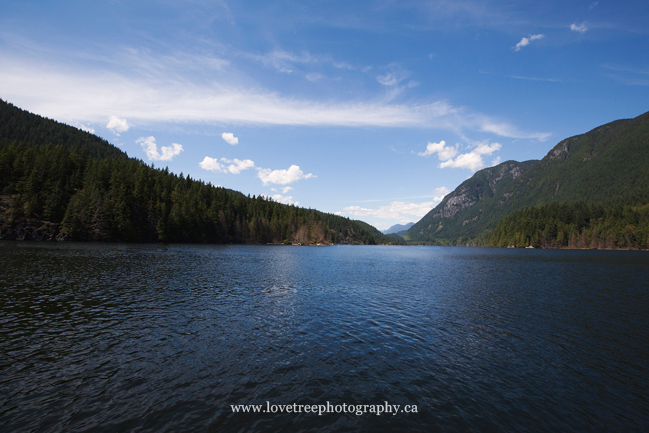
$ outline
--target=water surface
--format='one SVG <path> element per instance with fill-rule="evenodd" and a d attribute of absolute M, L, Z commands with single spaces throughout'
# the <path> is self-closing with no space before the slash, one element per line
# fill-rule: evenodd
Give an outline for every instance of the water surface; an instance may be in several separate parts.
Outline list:
<path fill-rule="evenodd" d="M 516 250 L 476 248 L 335 246 L 329 247 L 149 245 L 0 242 L 0 431 L 395 431 L 649 431 L 649 252 L 618 251 Z M 265 404 L 382 404 L 417 405 L 418 413 L 390 415 L 251 413 L 232 413 L 231 404 Z"/>

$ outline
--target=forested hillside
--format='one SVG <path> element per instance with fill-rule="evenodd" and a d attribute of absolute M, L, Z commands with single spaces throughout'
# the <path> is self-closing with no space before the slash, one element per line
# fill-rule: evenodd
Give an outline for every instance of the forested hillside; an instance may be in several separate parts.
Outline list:
<path fill-rule="evenodd" d="M 127 157 L 125 153 L 96 136 L 69 126 L 24 111 L 0 100 L 0 239 L 41 239 L 148 242 L 264 243 L 320 244 L 341 243 L 364 244 L 394 244 L 400 242 L 383 235 L 371 226 L 331 214 L 281 204 L 260 196 L 247 197 L 240 193 L 169 172 L 167 169 L 153 168 L 139 160 Z"/>
<path fill-rule="evenodd" d="M 645 249 L 649 247 L 649 204 L 638 205 L 624 204 L 622 200 L 615 200 L 616 203 L 596 204 L 580 202 L 559 204 L 555 202 L 541 206 L 520 210 L 503 219 L 491 233 L 488 242 L 489 246 L 524 248 L 530 246 L 537 248 L 565 248 L 615 249 L 624 248 Z"/>
<path fill-rule="evenodd" d="M 554 203 L 560 204 L 581 202 L 600 204 L 609 203 L 613 197 L 628 206 L 641 206 L 649 202 L 649 112 L 632 119 L 619 120 L 594 129 L 588 133 L 562 140 L 542 160 L 519 163 L 511 161 L 478 172 L 445 198 L 442 202 L 406 233 L 406 240 L 439 244 L 465 245 L 470 244 L 486 245 L 490 238 L 490 233 L 502 219 L 522 209 Z M 533 237 L 533 233 L 527 231 L 525 236 Z M 519 218 L 523 213 L 515 213 Z"/>

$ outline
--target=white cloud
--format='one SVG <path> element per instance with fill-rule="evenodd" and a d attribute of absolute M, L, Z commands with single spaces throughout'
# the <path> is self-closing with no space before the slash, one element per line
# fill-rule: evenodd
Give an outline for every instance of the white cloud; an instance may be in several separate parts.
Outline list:
<path fill-rule="evenodd" d="M 299 206 L 299 202 L 294 201 L 292 196 L 283 196 L 280 194 L 275 194 L 271 196 L 262 195 L 262 196 L 273 199 L 275 201 L 279 203 L 281 203 L 289 205 L 294 205 Z"/>
<path fill-rule="evenodd" d="M 433 143 L 429 142 L 427 146 L 426 151 L 416 154 L 423 157 L 427 157 L 437 153 L 440 161 L 445 161 L 454 157 L 458 152 L 457 146 L 455 147 L 450 146 L 446 146 L 446 142 L 443 140 L 438 143 Z"/>
<path fill-rule="evenodd" d="M 216 173 L 225 173 L 238 174 L 242 171 L 247 169 L 254 168 L 254 162 L 248 159 L 242 160 L 236 159 L 230 160 L 225 158 L 221 158 L 220 161 L 215 158 L 213 158 L 206 156 L 199 164 L 200 167 L 206 170 L 215 172 Z"/>
<path fill-rule="evenodd" d="M 223 165 L 219 163 L 217 159 L 206 156 L 205 157 L 199 164 L 200 167 L 206 170 L 216 172 L 216 173 L 225 172 L 225 169 Z"/>
<path fill-rule="evenodd" d="M 0 92 L 6 100 L 38 114 L 71 124 L 104 122 L 109 113 L 120 113 L 123 118 L 112 116 L 107 126 L 117 134 L 127 130 L 131 121 L 143 124 L 154 122 L 172 122 L 176 123 L 197 122 L 280 125 L 333 126 L 362 127 L 368 126 L 436 128 L 455 131 L 470 130 L 492 133 L 513 138 L 530 138 L 545 139 L 550 134 L 521 131 L 507 123 L 495 121 L 492 117 L 453 106 L 444 100 L 398 103 L 373 97 L 363 100 L 315 100 L 282 95 L 250 84 L 242 85 L 241 73 L 227 66 L 226 71 L 216 69 L 205 56 L 186 55 L 153 57 L 129 52 L 127 56 L 108 57 L 102 62 L 120 64 L 119 72 L 83 67 L 75 54 L 57 53 L 64 61 L 37 62 L 0 53 Z M 207 70 L 219 74 L 217 79 L 196 79 L 190 72 L 200 74 Z M 387 81 L 398 79 L 391 76 Z M 71 63 L 79 67 L 70 68 Z"/>
<path fill-rule="evenodd" d="M 86 126 L 82 124 L 80 124 L 79 127 L 79 129 L 90 133 L 93 134 L 95 133 L 95 129 L 89 126 Z"/>
<path fill-rule="evenodd" d="M 586 23 L 582 23 L 578 25 L 574 23 L 572 25 L 571 23 L 570 29 L 573 31 L 575 31 L 583 34 L 584 33 L 588 30 L 588 27 L 584 24 Z"/>
<path fill-rule="evenodd" d="M 152 135 L 148 137 L 141 137 L 135 141 L 140 144 L 145 152 L 149 160 L 164 161 L 171 161 L 173 157 L 179 155 L 183 150 L 183 146 L 177 143 L 172 143 L 171 146 L 161 146 L 161 153 L 158 151 L 156 141 Z"/>
<path fill-rule="evenodd" d="M 288 192 L 292 190 L 293 190 L 295 189 L 289 186 L 287 186 L 282 189 L 282 193 L 286 194 Z"/>
<path fill-rule="evenodd" d="M 383 68 L 387 70 L 385 74 L 377 76 L 376 78 L 379 83 L 386 86 L 395 86 L 408 77 L 409 73 L 405 70 L 397 63 L 393 63 Z M 413 85 L 407 87 L 415 87 L 418 83 L 411 81 Z"/>
<path fill-rule="evenodd" d="M 221 134 L 222 138 L 222 139 L 231 145 L 235 145 L 238 144 L 238 137 L 235 137 L 233 133 L 229 133 L 225 132 Z"/>
<path fill-rule="evenodd" d="M 419 219 L 425 215 L 441 200 L 436 197 L 434 201 L 418 203 L 401 201 L 394 201 L 387 205 L 380 206 L 374 209 L 368 208 L 364 208 L 360 206 L 350 206 L 343 208 L 344 213 L 357 217 L 372 217 L 376 218 L 397 220 L 403 223 L 411 222 L 414 218 Z"/>
<path fill-rule="evenodd" d="M 225 158 L 221 158 L 222 162 L 230 164 L 227 169 L 230 173 L 235 174 L 239 174 L 241 171 L 252 168 L 254 167 L 254 163 L 251 159 L 240 160 L 235 158 L 234 160 L 228 160 Z"/>
<path fill-rule="evenodd" d="M 530 38 L 523 37 L 520 42 L 515 45 L 514 50 L 518 52 L 521 48 L 526 46 L 530 44 L 530 42 L 536 40 L 541 39 L 545 37 L 543 34 L 538 34 L 528 37 Z"/>
<path fill-rule="evenodd" d="M 328 64 L 338 69 L 356 70 L 357 68 L 347 62 L 334 60 L 331 56 L 314 55 L 305 50 L 300 54 L 296 54 L 282 50 L 276 50 L 262 55 L 246 53 L 239 53 L 242 57 L 259 62 L 266 66 L 283 73 L 293 73 L 297 65 L 319 65 Z"/>
<path fill-rule="evenodd" d="M 440 168 L 452 167 L 453 168 L 463 168 L 475 171 L 486 166 L 482 158 L 483 155 L 490 155 L 494 152 L 500 150 L 502 146 L 498 143 L 494 143 L 490 145 L 486 143 L 482 143 L 470 152 L 458 155 L 456 158 L 447 160 L 439 165 Z"/>
<path fill-rule="evenodd" d="M 501 157 L 499 156 L 497 157 L 491 161 L 491 165 L 492 167 L 497 165 L 500 164 L 501 160 Z"/>
<path fill-rule="evenodd" d="M 298 165 L 292 165 L 286 170 L 275 170 L 258 168 L 258 176 L 262 181 L 264 185 L 268 185 L 270 183 L 282 185 L 286 185 L 300 180 L 317 177 L 311 173 L 304 174 Z"/>
<path fill-rule="evenodd" d="M 128 131 L 129 127 L 128 122 L 124 119 L 119 118 L 116 116 L 110 116 L 108 124 L 107 123 L 106 128 L 112 131 L 116 135 L 119 137 L 120 133 Z"/>
<path fill-rule="evenodd" d="M 438 202 L 442 201 L 445 196 L 449 193 L 451 192 L 447 187 L 441 186 L 443 187 L 439 187 L 434 190 L 434 194 L 438 194 L 434 197 L 434 201 Z"/>

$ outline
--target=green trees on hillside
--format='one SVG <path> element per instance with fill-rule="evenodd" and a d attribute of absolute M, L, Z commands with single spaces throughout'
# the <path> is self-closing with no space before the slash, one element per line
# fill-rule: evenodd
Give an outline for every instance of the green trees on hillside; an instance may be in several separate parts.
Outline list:
<path fill-rule="evenodd" d="M 402 242 L 388 238 L 370 226 L 338 216 L 278 203 L 261 196 L 253 197 L 172 173 L 165 169 L 156 169 L 126 154 L 99 137 L 64 124 L 32 114 L 0 99 L 0 239 L 48 239 L 103 240 L 145 242 L 153 241 L 223 243 L 296 243 L 300 244 L 335 243 L 393 244 Z"/>
<path fill-rule="evenodd" d="M 10 232 L 16 223 L 23 221 L 43 221 L 59 223 L 59 238 L 79 240 L 154 241 L 222 243 L 295 243 L 304 244 L 327 243 L 394 243 L 388 238 L 379 238 L 355 222 L 345 218 L 316 211 L 281 204 L 264 197 L 247 197 L 242 194 L 183 176 L 171 173 L 166 169 L 155 169 L 138 160 L 125 157 L 95 159 L 88 154 L 72 152 L 63 145 L 30 146 L 23 144 L 9 144 L 0 142 L 0 192 L 3 198 L 3 210 L 0 221 L 5 237 L 11 237 Z"/>
<path fill-rule="evenodd" d="M 625 200 L 618 200 L 614 204 L 588 204 L 581 202 L 559 204 L 555 202 L 545 205 L 520 210 L 503 219 L 492 232 L 487 243 L 491 246 L 504 247 L 512 246 L 519 247 L 533 246 L 537 248 L 581 248 L 604 249 L 627 248 L 648 248 L 649 238 L 649 203 L 631 204 Z"/>

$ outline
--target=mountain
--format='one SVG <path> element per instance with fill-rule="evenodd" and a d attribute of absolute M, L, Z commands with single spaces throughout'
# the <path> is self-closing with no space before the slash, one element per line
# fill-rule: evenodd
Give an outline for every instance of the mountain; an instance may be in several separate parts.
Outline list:
<path fill-rule="evenodd" d="M 404 225 L 400 224 L 398 224 L 392 226 L 388 229 L 382 231 L 383 234 L 387 235 L 395 233 L 402 232 L 403 230 L 404 233 L 411 227 L 415 224 L 414 222 L 410 222 Z"/>
<path fill-rule="evenodd" d="M 463 183 L 410 229 L 404 236 L 405 240 L 447 245 L 485 244 L 490 233 L 503 218 L 526 207 L 539 206 L 554 202 L 569 203 L 580 201 L 587 203 L 605 203 L 615 199 L 630 203 L 646 201 L 649 197 L 649 112 L 632 119 L 619 120 L 596 128 L 584 134 L 568 138 L 558 143 L 542 160 L 521 162 L 509 161 L 477 172 L 469 179 Z"/>
<path fill-rule="evenodd" d="M 0 239 L 159 242 L 239 243 L 286 243 L 303 245 L 341 243 L 354 244 L 397 244 L 405 242 L 387 237 L 368 224 L 319 211 L 281 204 L 261 196 L 253 197 L 170 172 L 166 169 L 156 169 L 135 158 L 130 158 L 122 151 L 101 138 L 67 125 L 32 114 L 0 99 Z"/>

